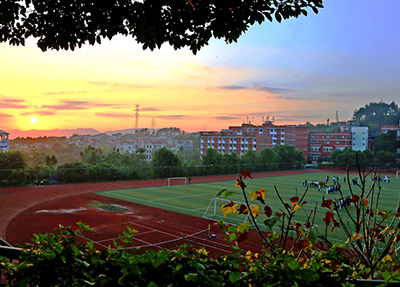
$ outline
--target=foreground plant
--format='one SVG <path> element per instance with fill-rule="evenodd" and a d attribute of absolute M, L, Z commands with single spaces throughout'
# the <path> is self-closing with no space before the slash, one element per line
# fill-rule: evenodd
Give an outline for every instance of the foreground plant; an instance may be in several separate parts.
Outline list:
<path fill-rule="evenodd" d="M 245 170 L 240 173 L 235 186 L 241 188 L 241 193 L 246 202 L 236 209 L 237 204 L 232 201 L 222 206 L 224 215 L 232 212 L 247 215 L 252 226 L 262 239 L 265 246 L 266 253 L 273 254 L 292 254 L 299 263 L 306 264 L 321 255 L 315 249 L 316 244 L 320 243 L 331 252 L 339 248 L 346 257 L 332 260 L 336 265 L 340 262 L 347 262 L 354 272 L 348 279 L 384 279 L 386 282 L 400 280 L 400 264 L 397 244 L 400 239 L 400 211 L 399 204 L 394 212 L 385 210 L 379 208 L 379 200 L 382 190 L 380 184 L 379 176 L 375 170 L 367 172 L 363 171 L 359 168 L 359 180 L 356 186 L 360 191 L 356 192 L 350 183 L 349 172 L 347 170 L 347 179 L 351 195 L 349 202 L 351 206 L 345 204 L 341 212 L 331 199 L 322 201 L 321 207 L 328 209 L 323 220 L 326 224 L 325 233 L 316 236 L 317 232 L 314 232 L 314 220 L 318 204 L 307 214 L 307 223 L 301 224 L 295 221 L 296 212 L 306 203 L 305 199 L 308 189 L 307 187 L 301 196 L 296 195 L 290 198 L 290 203 L 284 201 L 275 185 L 274 189 L 283 207 L 273 215 L 273 211 L 265 202 L 265 190 L 261 189 L 254 192 L 246 192 L 247 184 L 244 179 L 252 179 L 251 173 Z M 228 236 L 228 240 L 238 246 L 247 238 L 249 225 L 242 224 L 237 227 L 233 226 L 224 229 L 224 233 Z M 349 239 L 345 242 L 332 244 L 328 239 L 328 226 L 331 226 L 331 232 L 336 228 L 342 228 Z M 263 222 L 269 233 L 262 232 L 257 221 L 260 212 L 255 200 L 264 205 L 263 212 L 267 218 Z M 216 196 L 224 194 L 225 198 L 237 193 L 223 189 Z M 372 174 L 372 183 L 370 187 L 366 185 L 367 180 Z M 272 229 L 278 225 L 280 232 L 276 232 Z M 343 193 L 339 190 L 340 196 L 344 198 Z M 325 244 L 319 242 L 318 237 L 322 240 Z M 345 212 L 347 217 L 340 213 Z M 222 220 L 220 226 L 224 225 Z"/>
<path fill-rule="evenodd" d="M 400 212 L 399 201 L 395 210 L 386 210 L 381 208 L 379 201 L 382 191 L 381 178 L 376 169 L 372 169 L 367 171 L 361 169 L 358 164 L 358 180 L 354 186 L 350 184 L 349 172 L 347 172 L 347 180 L 351 196 L 349 201 L 349 205 L 345 205 L 341 210 L 335 207 L 331 206 L 330 202 L 325 201 L 322 206 L 328 208 L 327 216 L 336 222 L 335 217 L 348 237 L 346 244 L 352 251 L 352 255 L 353 259 L 361 269 L 362 277 L 369 278 L 375 278 L 388 277 L 387 270 L 381 266 L 386 266 L 393 265 L 392 271 L 397 273 L 389 275 L 399 276 L 399 268 L 398 243 L 400 239 Z M 367 186 L 368 181 L 371 181 L 371 186 Z M 344 197 L 341 191 L 340 193 L 342 198 Z M 382 265 L 382 261 L 387 263 Z"/>
<path fill-rule="evenodd" d="M 339 286 L 346 283 L 346 279 L 352 271 L 344 262 L 336 262 L 338 256 L 333 256 L 335 249 L 327 253 L 317 253 L 309 260 L 305 262 L 300 262 L 292 254 L 275 251 L 271 253 L 253 254 L 249 252 L 241 252 L 233 247 L 231 254 L 212 256 L 203 248 L 196 249 L 186 243 L 171 251 L 164 249 L 158 251 L 148 250 L 142 254 L 138 254 L 135 250 L 122 247 L 119 243 L 127 245 L 136 232 L 128 227 L 118 242 L 113 242 L 115 246 L 100 250 L 95 249 L 92 243 L 80 242 L 76 241 L 83 232 L 91 231 L 89 227 L 79 223 L 79 230 L 73 230 L 69 227 L 62 226 L 53 233 L 34 236 L 34 244 L 26 244 L 18 262 L 11 263 L 5 258 L 0 258 L 0 268 L 7 283 L 0 284 L 0 286 L 146 286 L 150 287 L 159 286 L 292 286 Z"/>
<path fill-rule="evenodd" d="M 252 179 L 251 173 L 247 171 L 242 171 L 239 175 L 235 186 L 241 188 L 241 193 L 245 201 L 237 210 L 238 214 L 243 214 L 249 217 L 251 226 L 255 229 L 265 245 L 269 252 L 278 249 L 280 253 L 289 252 L 296 252 L 299 259 L 303 254 L 307 250 L 318 240 L 313 231 L 316 205 L 311 212 L 307 213 L 307 221 L 304 225 L 294 221 L 295 214 L 301 207 L 308 203 L 304 200 L 308 190 L 307 188 L 300 197 L 296 195 L 290 198 L 289 202 L 285 202 L 275 185 L 274 189 L 283 207 L 279 211 L 274 214 L 270 206 L 265 203 L 265 189 L 260 189 L 254 192 L 250 191 L 246 193 L 246 188 L 249 183 L 243 180 L 247 178 Z M 256 200 L 260 204 L 264 206 L 262 212 L 266 217 L 263 222 L 270 233 L 263 233 L 259 225 L 257 219 L 260 214 L 259 207 L 255 204 Z M 224 215 L 237 211 L 233 209 L 238 205 L 232 201 L 222 207 Z M 238 230 L 237 245 L 246 237 L 248 230 L 241 227 Z M 237 193 L 223 189 L 216 195 L 219 196 L 223 194 L 225 198 Z M 279 223 L 279 232 L 274 231 L 274 227 Z M 231 230 L 235 229 L 232 226 Z"/>

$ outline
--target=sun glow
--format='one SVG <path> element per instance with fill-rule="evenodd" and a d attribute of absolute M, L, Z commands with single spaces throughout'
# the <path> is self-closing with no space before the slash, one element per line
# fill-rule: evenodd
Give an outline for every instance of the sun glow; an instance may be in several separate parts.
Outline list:
<path fill-rule="evenodd" d="M 31 117 L 30 120 L 31 123 L 36 123 L 37 122 L 37 118 L 35 117 Z"/>

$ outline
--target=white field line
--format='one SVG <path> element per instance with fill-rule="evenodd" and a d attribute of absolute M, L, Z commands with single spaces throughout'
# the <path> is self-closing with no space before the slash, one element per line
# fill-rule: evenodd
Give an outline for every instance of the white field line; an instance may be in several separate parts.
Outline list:
<path fill-rule="evenodd" d="M 181 207 L 175 206 L 177 205 L 172 205 L 158 202 L 154 200 L 148 200 L 126 195 L 117 194 L 113 192 L 104 192 L 104 193 L 114 195 L 111 197 L 119 198 L 123 198 L 128 199 L 132 201 L 139 201 L 148 203 L 152 203 L 159 206 L 163 206 L 175 209 L 183 210 L 189 212 L 194 212 L 199 213 L 198 211 Z M 180 197 L 183 198 L 185 197 Z M 176 197 L 175 199 L 177 199 Z"/>

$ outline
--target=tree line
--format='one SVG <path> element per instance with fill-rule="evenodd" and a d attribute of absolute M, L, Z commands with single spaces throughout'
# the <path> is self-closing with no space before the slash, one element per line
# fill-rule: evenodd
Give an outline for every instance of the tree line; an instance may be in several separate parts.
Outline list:
<path fill-rule="evenodd" d="M 165 147 L 153 152 L 151 161 L 146 161 L 145 149 L 138 149 L 135 153 L 121 152 L 117 149 L 107 152 L 100 148 L 88 146 L 81 152 L 79 160 L 61 164 L 57 164 L 55 158 L 48 156 L 45 163 L 41 165 L 28 165 L 27 157 L 20 151 L 15 151 L 0 153 L 0 180 L 3 185 L 21 185 L 30 184 L 43 180 L 45 184 L 60 183 L 94 182 L 105 181 L 151 179 L 184 176 L 189 177 L 210 175 L 231 174 L 237 173 L 244 168 L 253 172 L 257 172 L 277 170 L 298 169 L 304 167 L 305 159 L 302 152 L 289 145 L 283 145 L 272 148 L 265 148 L 257 152 L 249 151 L 240 156 L 233 152 L 226 154 L 221 154 L 213 149 L 208 149 L 206 153 L 201 160 L 188 159 L 184 161 L 183 157 Z"/>
<path fill-rule="evenodd" d="M 356 167 L 358 162 L 360 166 L 365 167 L 377 167 L 385 169 L 395 167 L 400 167 L 399 163 L 397 150 L 400 148 L 396 133 L 395 131 L 389 131 L 385 134 L 381 134 L 375 138 L 373 142 L 372 149 L 367 149 L 361 152 L 357 152 L 353 150 L 349 149 L 341 150 L 336 150 L 331 153 L 330 158 L 333 165 L 337 167 Z"/>

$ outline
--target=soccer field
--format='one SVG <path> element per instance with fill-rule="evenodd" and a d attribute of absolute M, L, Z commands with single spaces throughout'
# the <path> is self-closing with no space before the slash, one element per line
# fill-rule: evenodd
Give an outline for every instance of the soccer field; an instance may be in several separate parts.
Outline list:
<path fill-rule="evenodd" d="M 117 190 L 98 192 L 102 195 L 140 204 L 168 210 L 194 216 L 210 218 L 216 220 L 223 219 L 229 223 L 237 224 L 246 220 L 245 215 L 228 214 L 225 219 L 222 213 L 221 206 L 231 200 L 236 203 L 243 203 L 244 199 L 240 188 L 235 187 L 235 180 L 229 181 L 183 185 L 178 185 L 167 187 L 157 187 Z M 266 189 L 265 201 L 272 209 L 274 214 L 281 211 L 283 207 L 276 194 L 274 186 L 276 187 L 284 201 L 290 204 L 290 198 L 296 195 L 301 197 L 306 188 L 303 184 L 303 180 L 325 182 L 326 176 L 329 176 L 328 184 L 333 185 L 332 178 L 338 176 L 344 198 L 350 195 L 348 183 L 344 183 L 345 173 L 307 173 L 303 174 L 258 178 L 246 180 L 247 185 L 246 192 L 255 191 L 259 189 Z M 319 233 L 325 234 L 326 226 L 323 220 L 327 209 L 321 207 L 323 197 L 335 201 L 341 198 L 338 192 L 327 194 L 324 187 L 319 192 L 317 187 L 309 187 L 305 199 L 307 203 L 297 210 L 293 221 L 300 223 L 305 223 L 307 219 L 307 214 L 318 204 L 314 225 Z M 382 191 L 379 201 L 379 208 L 393 213 L 396 209 L 400 193 L 400 180 L 392 176 L 390 183 L 381 182 Z M 328 238 L 335 242 L 344 242 L 347 238 L 341 228 L 335 228 L 332 233 L 328 226 Z M 224 188 L 235 193 L 226 199 L 221 196 L 216 200 L 216 194 Z M 265 230 L 263 222 L 267 217 L 261 212 L 256 222 Z M 358 194 L 361 190 L 356 186 L 352 186 L 353 193 Z M 340 213 L 343 218 L 347 218 L 345 209 L 340 209 Z M 354 212 L 354 207 L 349 206 L 349 213 Z M 357 174 L 352 174 L 349 179 L 357 178 Z M 371 185 L 372 181 L 368 179 L 367 188 Z M 259 204 L 260 210 L 263 210 L 263 206 Z M 275 230 L 278 231 L 278 225 Z"/>

